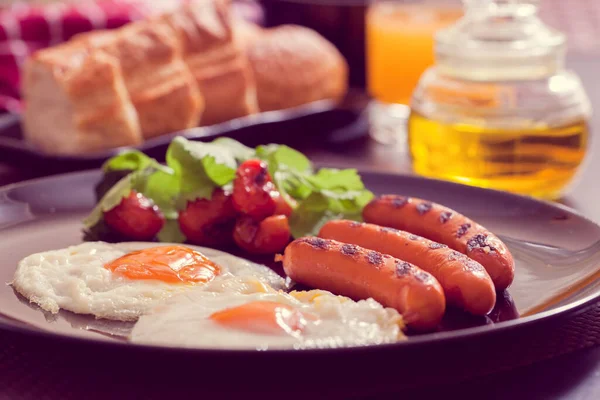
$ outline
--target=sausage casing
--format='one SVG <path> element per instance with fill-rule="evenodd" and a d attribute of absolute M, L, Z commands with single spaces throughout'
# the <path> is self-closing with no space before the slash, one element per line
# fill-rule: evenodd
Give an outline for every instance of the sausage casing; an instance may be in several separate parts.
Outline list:
<path fill-rule="evenodd" d="M 424 238 L 411 233 L 377 225 L 346 220 L 331 220 L 321 228 L 318 237 L 354 244 L 404 260 L 432 274 L 440 283 L 444 291 L 447 302 L 465 310 L 475 315 L 487 315 L 493 308 L 496 301 L 496 294 L 493 282 L 484 268 L 477 262 L 445 245 Z"/>
<path fill-rule="evenodd" d="M 283 256 L 278 257 L 283 263 L 284 270 L 291 279 L 308 286 L 325 290 L 355 299 L 373 298 L 384 306 L 397 309 L 403 316 L 405 323 L 412 328 L 419 330 L 430 330 L 438 325 L 445 311 L 445 297 L 441 286 L 433 276 L 409 263 L 372 250 L 368 250 L 356 245 L 314 237 L 307 237 L 294 240 L 286 248 Z"/>
<path fill-rule="evenodd" d="M 396 195 L 383 195 L 372 200 L 363 210 L 363 219 L 367 222 L 410 232 L 440 243 L 445 244 L 478 262 L 485 268 L 494 283 L 496 290 L 503 290 L 510 286 L 514 278 L 514 259 L 506 246 L 498 237 L 482 226 L 453 210 L 438 204 L 425 200 Z"/>

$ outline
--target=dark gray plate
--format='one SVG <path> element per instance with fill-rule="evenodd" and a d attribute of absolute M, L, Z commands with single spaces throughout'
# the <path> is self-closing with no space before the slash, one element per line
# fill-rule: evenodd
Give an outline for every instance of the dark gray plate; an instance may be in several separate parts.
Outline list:
<path fill-rule="evenodd" d="M 599 298 L 600 227 L 567 208 L 511 194 L 416 177 L 363 172 L 362 176 L 367 186 L 376 193 L 395 193 L 424 198 L 441 203 L 467 215 L 496 233 L 507 243 L 516 261 L 516 279 L 509 291 L 500 297 L 499 306 L 489 318 L 473 319 L 452 311 L 439 332 L 418 336 L 397 344 L 351 349 L 267 352 L 190 350 L 133 345 L 81 329 L 86 324 L 65 314 L 52 322 L 46 322 L 40 313 L 18 299 L 8 285 L 0 287 L 0 323 L 0 329 L 28 335 L 31 339 L 91 348 L 117 351 L 121 354 L 154 355 L 175 360 L 210 360 L 230 372 L 242 367 L 238 363 L 289 362 L 293 371 L 308 362 L 315 368 L 340 368 L 348 374 L 363 374 L 361 379 L 381 380 L 393 371 L 373 371 L 372 367 L 349 361 L 355 357 L 372 362 L 390 362 L 407 357 L 424 357 L 441 349 L 456 349 L 459 343 L 473 343 L 479 338 L 493 338 L 494 346 L 499 346 L 503 339 L 512 338 L 527 327 L 547 322 L 560 325 L 559 317 L 575 313 L 594 303 Z M 81 219 L 94 205 L 94 186 L 100 178 L 100 172 L 95 170 L 50 177 L 9 186 L 0 190 L 0 253 L 2 257 L 0 268 L 0 281 L 7 282 L 11 280 L 18 261 L 31 253 L 64 247 L 81 242 Z M 26 324 L 19 321 L 19 315 L 39 314 L 38 323 Z M 348 380 L 327 379 L 326 385 L 349 385 Z M 416 371 L 414 364 L 401 381 Z M 245 368 L 244 376 L 249 377 L 253 374 Z"/>

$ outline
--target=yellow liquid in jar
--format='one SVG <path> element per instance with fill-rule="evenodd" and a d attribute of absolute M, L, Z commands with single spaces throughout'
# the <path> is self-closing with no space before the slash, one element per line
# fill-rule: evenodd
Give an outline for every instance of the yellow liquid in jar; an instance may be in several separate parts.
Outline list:
<path fill-rule="evenodd" d="M 434 178 L 449 180 L 470 185 L 508 191 L 548 199 L 557 199 L 576 173 L 586 154 L 588 138 L 588 126 L 585 120 L 558 127 L 537 127 L 515 130 L 503 130 L 464 124 L 448 124 L 428 119 L 414 111 L 408 120 L 409 136 L 409 145 L 414 171 L 418 174 Z"/>

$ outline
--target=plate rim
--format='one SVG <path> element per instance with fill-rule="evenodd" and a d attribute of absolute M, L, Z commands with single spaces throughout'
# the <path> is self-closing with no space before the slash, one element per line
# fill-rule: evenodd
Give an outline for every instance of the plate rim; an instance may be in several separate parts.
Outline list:
<path fill-rule="evenodd" d="M 538 323 L 549 322 L 561 317 L 566 317 L 592 306 L 600 299 L 600 288 L 583 298 L 565 305 L 528 316 L 496 323 L 450 331 L 429 333 L 410 338 L 401 342 L 354 347 L 347 347 L 328 349 L 304 349 L 300 351 L 292 349 L 271 349 L 264 351 L 248 349 L 218 349 L 175 347 L 136 343 L 118 340 L 104 340 L 87 337 L 71 336 L 31 327 L 26 323 L 5 316 L 0 319 L 0 330 L 26 335 L 32 337 L 93 346 L 106 346 L 120 350 L 164 352 L 176 355 L 181 353 L 197 355 L 213 355 L 250 356 L 258 353 L 276 356 L 295 354 L 304 354 L 308 356 L 331 355 L 350 352 L 369 352 L 400 351 L 404 349 L 435 344 L 444 344 L 449 342 L 492 335 L 529 326 Z M 600 228 L 599 224 L 579 212 L 565 205 L 518 194 L 491 189 L 476 187 L 454 182 L 402 173 L 383 172 L 364 168 L 358 168 L 358 173 L 419 181 L 428 181 L 438 185 L 443 185 L 481 192 L 490 192 L 506 197 L 543 205 L 572 215 Z M 94 168 L 25 180 L 0 187 L 0 196 L 9 191 L 43 182 L 68 179 L 73 176 L 100 174 L 102 169 Z M 15 320 L 14 324 L 4 321 Z"/>
<path fill-rule="evenodd" d="M 258 126 L 297 120 L 307 117 L 320 115 L 337 111 L 351 110 L 353 106 L 330 99 L 323 99 L 279 110 L 271 110 L 234 118 L 229 120 L 210 125 L 201 125 L 169 132 L 146 140 L 137 145 L 124 145 L 82 154 L 59 154 L 47 153 L 26 142 L 23 138 L 17 139 L 6 137 L 0 134 L 0 149 L 17 151 L 38 159 L 69 163 L 78 163 L 95 162 L 99 160 L 105 160 L 126 151 L 136 150 L 146 153 L 162 146 L 167 146 L 175 136 L 182 136 L 190 140 L 213 139 L 243 129 Z M 7 113 L 9 121 L 0 127 L 0 132 L 17 125 L 22 130 L 23 115 L 16 113 Z M 349 92 L 344 99 L 351 102 L 353 93 Z"/>

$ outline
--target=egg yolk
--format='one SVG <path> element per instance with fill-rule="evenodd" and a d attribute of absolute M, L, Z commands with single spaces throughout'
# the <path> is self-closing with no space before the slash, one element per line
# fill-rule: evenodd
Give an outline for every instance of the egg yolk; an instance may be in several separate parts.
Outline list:
<path fill-rule="evenodd" d="M 184 246 L 159 246 L 129 253 L 105 265 L 105 267 L 112 272 L 133 280 L 157 280 L 169 283 L 206 283 L 215 278 L 220 272 L 220 267 L 199 252 Z"/>
<path fill-rule="evenodd" d="M 263 334 L 271 334 L 275 335 L 286 334 L 295 334 L 302 333 L 306 327 L 308 322 L 317 320 L 317 317 L 311 314 L 303 313 L 292 307 L 275 302 L 267 301 L 257 301 L 226 309 L 213 313 L 209 318 L 221 325 L 231 328 Z"/>

